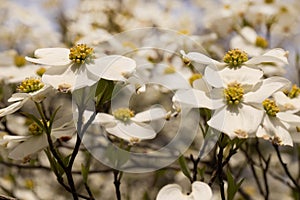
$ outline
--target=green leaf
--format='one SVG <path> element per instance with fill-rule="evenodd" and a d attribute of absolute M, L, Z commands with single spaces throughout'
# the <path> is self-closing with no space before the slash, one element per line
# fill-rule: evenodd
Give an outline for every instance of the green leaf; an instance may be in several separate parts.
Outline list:
<path fill-rule="evenodd" d="M 96 100 L 96 105 L 102 105 L 107 102 L 111 100 L 115 85 L 113 81 L 104 79 L 100 79 L 100 81 L 98 82 L 95 94 Z"/>
<path fill-rule="evenodd" d="M 54 158 L 53 157 L 49 150 L 45 150 L 45 152 L 48 158 L 50 165 L 51 170 L 53 171 L 58 178 L 62 178 L 62 177 L 57 168 L 58 168 L 58 164 Z"/>
<path fill-rule="evenodd" d="M 85 166 L 82 162 L 81 167 L 81 175 L 82 173 L 84 183 L 87 183 L 89 170 L 89 166 Z"/>
<path fill-rule="evenodd" d="M 184 175 L 188 178 L 190 179 L 188 180 L 192 180 L 191 173 L 191 172 L 188 166 L 187 165 L 186 160 L 183 155 L 181 155 L 178 160 L 179 162 L 179 164 Z"/>
<path fill-rule="evenodd" d="M 234 178 L 229 170 L 228 169 L 227 174 L 228 187 L 227 190 L 227 200 L 233 200 L 236 193 L 237 193 L 238 189 L 241 185 L 244 180 L 245 179 L 243 179 L 236 184 L 234 180 Z"/>
<path fill-rule="evenodd" d="M 206 166 L 205 165 L 201 168 L 197 168 L 198 174 L 200 175 L 201 179 L 204 179 L 205 172 L 206 170 Z"/>
<path fill-rule="evenodd" d="M 59 107 L 57 107 L 53 113 L 50 118 L 49 125 L 49 129 L 51 130 L 53 122 L 58 111 L 61 107 L 60 105 Z"/>

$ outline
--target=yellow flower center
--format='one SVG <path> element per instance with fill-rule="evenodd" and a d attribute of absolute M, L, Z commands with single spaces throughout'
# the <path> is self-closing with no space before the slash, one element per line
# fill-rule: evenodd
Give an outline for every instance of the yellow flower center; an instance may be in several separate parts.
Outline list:
<path fill-rule="evenodd" d="M 239 83 L 234 82 L 234 83 L 229 84 L 227 88 L 225 90 L 224 88 L 224 93 L 227 103 L 227 104 L 232 105 L 236 105 L 240 103 L 242 99 L 244 94 L 244 90 Z"/>
<path fill-rule="evenodd" d="M 257 47 L 266 48 L 268 47 L 268 41 L 264 38 L 260 36 L 257 36 L 256 39 L 255 44 Z"/>
<path fill-rule="evenodd" d="M 23 80 L 19 86 L 17 87 L 17 91 L 20 92 L 25 93 L 29 93 L 37 91 L 44 87 L 44 82 L 43 84 L 39 78 L 28 78 L 24 80 Z"/>
<path fill-rule="evenodd" d="M 36 70 L 36 74 L 41 77 L 43 77 L 41 76 L 45 73 L 46 69 L 47 68 L 41 67 L 40 68 Z"/>
<path fill-rule="evenodd" d="M 234 67 L 232 68 L 238 67 L 243 63 L 247 61 L 248 60 L 248 56 L 247 55 L 244 51 L 238 49 L 234 49 L 229 51 L 228 51 L 224 57 L 223 56 L 223 61 L 229 65 L 229 67 Z"/>
<path fill-rule="evenodd" d="M 296 86 L 298 85 L 293 85 L 290 91 L 286 91 L 285 93 L 288 97 L 292 99 L 293 98 L 295 98 L 299 96 L 300 92 L 300 88 L 298 87 Z"/>
<path fill-rule="evenodd" d="M 176 70 L 173 66 L 169 66 L 164 69 L 164 74 L 172 74 L 176 72 Z"/>
<path fill-rule="evenodd" d="M 130 118 L 134 116 L 134 112 L 131 110 L 127 108 L 120 108 L 118 109 L 113 112 L 113 116 L 117 119 L 121 121 L 126 122 L 129 120 L 130 120 Z"/>
<path fill-rule="evenodd" d="M 266 112 L 269 116 L 275 117 L 278 112 L 279 112 L 279 108 L 276 104 L 275 101 L 268 99 L 267 99 L 263 101 L 262 104 Z"/>
<path fill-rule="evenodd" d="M 196 73 L 192 75 L 189 79 L 189 83 L 192 85 L 195 80 L 200 79 L 202 78 L 202 74 Z"/>
<path fill-rule="evenodd" d="M 38 124 L 34 122 L 30 124 L 28 128 L 29 133 L 32 135 L 37 136 L 35 135 L 39 135 L 43 133 L 43 129 L 37 125 Z"/>
<path fill-rule="evenodd" d="M 275 2 L 275 0 L 265 0 L 263 1 L 267 4 L 271 4 Z"/>
<path fill-rule="evenodd" d="M 26 63 L 25 57 L 20 55 L 15 55 L 14 59 L 14 63 L 17 67 L 21 67 L 25 65 Z"/>
<path fill-rule="evenodd" d="M 70 50 L 69 59 L 73 61 L 78 64 L 82 64 L 88 61 L 89 61 L 89 59 L 93 58 L 93 52 L 94 52 L 93 48 L 88 47 L 86 44 L 77 44 L 77 45 L 71 48 Z"/>

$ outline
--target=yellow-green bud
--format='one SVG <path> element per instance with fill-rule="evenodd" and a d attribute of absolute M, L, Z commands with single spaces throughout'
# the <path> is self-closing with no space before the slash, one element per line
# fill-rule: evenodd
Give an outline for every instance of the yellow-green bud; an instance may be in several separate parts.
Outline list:
<path fill-rule="evenodd" d="M 14 59 L 14 63 L 17 67 L 21 67 L 25 65 L 26 63 L 25 57 L 20 55 L 15 55 Z"/>
<path fill-rule="evenodd" d="M 41 76 L 45 73 L 46 69 L 47 68 L 41 67 L 40 68 L 36 70 L 36 74 L 41 77 L 43 77 Z"/>
<path fill-rule="evenodd" d="M 257 47 L 266 48 L 268 47 L 268 41 L 264 38 L 260 36 L 257 36 L 256 39 L 255 44 Z"/>

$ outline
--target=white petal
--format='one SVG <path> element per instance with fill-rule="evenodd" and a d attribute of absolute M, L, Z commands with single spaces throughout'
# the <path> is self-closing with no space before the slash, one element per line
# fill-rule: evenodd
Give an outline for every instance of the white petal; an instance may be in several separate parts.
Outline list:
<path fill-rule="evenodd" d="M 243 28 L 240 33 L 241 33 L 242 36 L 249 42 L 253 44 L 255 44 L 257 36 L 257 34 L 254 29 L 251 28 L 247 26 Z"/>
<path fill-rule="evenodd" d="M 287 60 L 288 54 L 288 52 L 283 49 L 279 48 L 274 48 L 276 49 L 272 49 L 264 54 L 262 55 L 266 56 L 270 56 L 280 59 L 281 62 L 285 64 L 288 64 L 288 58 Z"/>
<path fill-rule="evenodd" d="M 9 143 L 13 143 L 22 142 L 26 140 L 32 136 L 21 136 L 17 135 L 19 136 L 11 135 L 4 135 L 2 140 L 1 138 L 0 141 L 0 145 L 3 145 Z"/>
<path fill-rule="evenodd" d="M 44 100 L 47 96 L 52 89 L 53 91 L 53 88 L 49 85 L 45 85 L 44 87 L 37 91 L 30 93 L 29 93 L 31 97 L 32 100 L 36 102 L 40 102 Z"/>
<path fill-rule="evenodd" d="M 98 113 L 96 116 L 96 117 L 93 123 L 100 123 L 100 125 L 107 127 L 116 126 L 116 118 L 115 120 L 114 116 L 104 113 Z"/>
<path fill-rule="evenodd" d="M 199 90 L 201 90 L 208 93 L 209 92 L 213 89 L 212 88 L 208 83 L 205 77 L 201 77 L 203 78 L 197 79 L 193 82 L 193 88 Z"/>
<path fill-rule="evenodd" d="M 279 104 L 283 105 L 290 102 L 290 98 L 283 93 L 282 91 L 279 91 L 277 92 L 272 95 L 276 103 Z"/>
<path fill-rule="evenodd" d="M 296 98 L 292 98 L 292 99 L 285 95 L 282 91 L 279 91 L 275 93 L 274 92 L 273 97 L 276 103 L 280 110 L 281 111 L 283 111 L 291 113 L 297 113 L 300 109 L 300 99 Z"/>
<path fill-rule="evenodd" d="M 224 99 L 210 99 L 203 91 L 194 89 L 189 89 L 191 90 L 178 90 L 173 97 L 172 101 L 187 105 L 188 106 L 196 108 L 203 108 L 216 109 L 221 107 L 224 105 L 223 100 Z"/>
<path fill-rule="evenodd" d="M 152 83 L 154 83 L 163 86 L 168 89 L 170 90 L 185 89 L 191 88 L 191 86 L 187 80 L 180 74 L 176 72 L 172 74 L 169 74 L 158 76 L 153 77 L 150 81 Z"/>
<path fill-rule="evenodd" d="M 47 70 L 45 73 L 44 75 L 43 73 L 42 80 L 43 82 L 48 84 L 57 89 L 61 88 L 63 86 L 67 88 L 68 86 L 69 88 L 67 89 L 71 91 L 74 89 L 76 78 L 76 71 L 73 70 L 76 70 L 71 67 L 71 66 L 69 67 L 68 67 L 66 71 L 65 71 L 61 74 L 49 74 Z"/>
<path fill-rule="evenodd" d="M 195 52 L 190 52 L 184 56 L 190 60 L 199 63 L 207 65 L 213 65 L 222 66 L 226 64 L 224 64 L 219 62 L 213 59 L 212 59 L 205 55 L 201 53 Z"/>
<path fill-rule="evenodd" d="M 244 64 L 248 66 L 255 65 L 266 62 L 276 63 L 281 63 L 288 64 L 287 57 L 287 52 L 282 49 L 276 48 L 277 49 L 273 49 L 260 56 L 257 56 L 250 59 L 246 62 Z"/>
<path fill-rule="evenodd" d="M 212 86 L 218 88 L 224 87 L 223 78 L 222 80 L 221 74 L 217 71 L 209 67 L 208 66 L 205 70 L 204 75 L 208 83 Z"/>
<path fill-rule="evenodd" d="M 121 122 L 117 123 L 117 126 L 121 132 L 129 136 L 134 138 L 138 138 L 142 140 L 145 139 L 153 139 L 156 135 L 157 133 L 153 130 L 151 126 L 144 124 L 143 125 L 139 124 L 132 122 L 134 123 L 126 123 Z"/>
<path fill-rule="evenodd" d="M 207 80 L 212 86 L 217 87 L 222 87 L 226 88 L 228 84 L 235 82 L 237 82 L 243 85 L 255 85 L 260 80 L 264 73 L 260 70 L 254 69 L 244 66 L 241 67 L 236 69 L 225 68 L 219 71 L 215 71 L 209 68 L 206 68 L 205 72 L 205 76 Z"/>
<path fill-rule="evenodd" d="M 22 101 L 16 102 L 12 104 L 5 108 L 1 109 L 0 110 L 0 117 L 4 117 L 3 116 L 11 114 L 15 112 L 21 108 L 24 104 L 27 101 L 26 100 Z"/>
<path fill-rule="evenodd" d="M 103 78 L 109 80 L 123 81 L 127 79 L 125 77 L 131 74 L 135 71 L 136 67 L 136 62 L 133 60 L 129 58 L 123 56 L 113 55 L 109 55 L 111 56 L 107 56 L 97 59 L 95 59 L 93 64 L 87 64 L 86 66 L 89 72 L 90 72 L 99 79 Z"/>
<path fill-rule="evenodd" d="M 16 146 L 9 154 L 8 157 L 15 160 L 21 160 L 27 156 L 28 156 L 39 151 L 47 146 L 48 146 L 47 138 L 46 134 L 42 134 L 38 136 L 32 136 L 32 137 Z"/>
<path fill-rule="evenodd" d="M 69 60 L 69 56 L 70 50 L 65 48 L 43 48 L 41 49 L 37 49 L 34 53 L 34 54 L 36 58 L 26 57 L 25 58 L 27 61 L 32 62 L 38 64 L 53 66 L 61 66 L 70 64 L 73 61 Z"/>
<path fill-rule="evenodd" d="M 184 200 L 184 197 L 182 193 L 182 189 L 179 185 L 175 184 L 169 184 L 160 189 L 160 190 L 156 198 L 156 200 Z"/>
<path fill-rule="evenodd" d="M 279 119 L 292 125 L 299 126 L 300 126 L 300 117 L 294 114 L 285 112 L 280 112 L 275 115 L 279 118 Z"/>
<path fill-rule="evenodd" d="M 143 125 L 137 124 L 133 122 L 128 122 L 126 123 L 119 121 L 118 120 L 116 126 L 105 126 L 106 131 L 122 139 L 130 141 L 130 139 L 134 138 L 138 138 L 142 140 L 145 139 L 152 139 L 156 136 L 156 132 L 149 126 L 147 125 Z"/>
<path fill-rule="evenodd" d="M 259 110 L 247 105 L 242 104 L 237 107 L 233 107 L 229 108 L 228 107 L 224 107 L 215 112 L 212 117 L 208 122 L 208 125 L 228 135 L 230 138 L 239 137 L 244 138 L 242 137 L 247 137 L 253 133 L 257 131 L 256 130 L 261 122 L 263 115 L 263 111 Z"/>
<path fill-rule="evenodd" d="M 138 113 L 133 117 L 131 119 L 132 121 L 139 122 L 147 122 L 160 119 L 165 119 L 166 115 L 166 113 L 165 109 L 157 107 L 156 108 L 152 108 L 143 112 Z"/>
<path fill-rule="evenodd" d="M 268 116 L 266 116 L 266 118 L 268 123 L 272 123 L 269 130 L 268 130 L 270 135 L 273 135 L 279 137 L 281 139 L 281 143 L 282 145 L 286 145 L 293 146 L 293 143 L 292 138 L 286 127 L 284 126 L 278 118 L 271 118 Z"/>
<path fill-rule="evenodd" d="M 20 101 L 26 98 L 30 97 L 31 96 L 27 93 L 16 93 L 12 94 L 12 95 L 8 100 L 8 102 L 11 102 Z"/>
<path fill-rule="evenodd" d="M 129 141 L 133 138 L 132 137 L 119 130 L 120 129 L 116 126 L 107 128 L 106 127 L 106 131 L 111 134 L 126 141 L 131 142 Z"/>
<path fill-rule="evenodd" d="M 203 182 L 197 181 L 192 184 L 192 193 L 190 194 L 193 198 L 195 200 L 199 199 L 204 200 L 208 200 L 212 199 L 212 195 L 213 196 L 211 188 L 205 183 Z"/>
<path fill-rule="evenodd" d="M 76 76 L 74 88 L 74 90 L 82 88 L 87 86 L 91 86 L 95 84 L 98 80 L 98 78 L 88 72 L 85 65 L 82 65 L 77 71 Z"/>
<path fill-rule="evenodd" d="M 55 127 L 54 125 L 56 124 L 53 124 L 52 131 L 51 130 L 51 135 L 55 137 L 56 138 L 66 137 L 70 137 L 74 134 L 76 130 L 75 126 L 74 121 L 69 121 L 71 122 L 65 123 L 59 127 Z"/>
<path fill-rule="evenodd" d="M 249 92 L 244 95 L 244 102 L 246 103 L 261 104 L 265 99 L 269 97 L 274 93 L 279 90 L 285 87 L 290 83 L 287 79 L 280 77 L 271 77 L 264 80 L 256 86 L 255 91 L 253 91 Z"/>

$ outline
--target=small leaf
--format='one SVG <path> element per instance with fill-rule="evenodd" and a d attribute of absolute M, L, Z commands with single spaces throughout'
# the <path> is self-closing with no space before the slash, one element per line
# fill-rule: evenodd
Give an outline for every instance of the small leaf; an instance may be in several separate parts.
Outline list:
<path fill-rule="evenodd" d="M 96 105 L 102 105 L 107 102 L 111 100 L 114 88 L 114 82 L 110 80 L 100 79 L 100 81 L 98 83 L 95 94 L 96 100 Z"/>
<path fill-rule="evenodd" d="M 200 175 L 201 179 L 204 179 L 205 172 L 206 170 L 206 166 L 205 165 L 201 168 L 197 168 L 198 174 Z"/>
<path fill-rule="evenodd" d="M 49 129 L 51 130 L 52 125 L 56 115 L 58 111 L 61 107 L 60 105 L 59 107 L 57 107 L 53 113 L 50 118 L 49 125 Z"/>
<path fill-rule="evenodd" d="M 181 155 L 178 160 L 182 171 L 184 175 L 188 178 L 190 179 L 188 180 L 192 180 L 191 173 L 191 172 L 187 165 L 186 160 L 183 155 Z"/>
<path fill-rule="evenodd" d="M 88 177 L 89 169 L 88 165 L 87 167 L 83 164 L 81 164 L 81 171 L 83 178 L 84 183 L 87 183 Z"/>
<path fill-rule="evenodd" d="M 237 193 L 238 189 L 241 185 L 244 179 L 243 179 L 237 184 L 235 183 L 234 178 L 228 169 L 227 176 L 228 185 L 227 192 L 227 200 L 233 200 L 236 193 Z"/>

